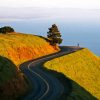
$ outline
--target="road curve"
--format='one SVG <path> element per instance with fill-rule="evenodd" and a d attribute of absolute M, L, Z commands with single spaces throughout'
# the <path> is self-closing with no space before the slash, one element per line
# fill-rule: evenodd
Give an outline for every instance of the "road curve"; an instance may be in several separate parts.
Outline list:
<path fill-rule="evenodd" d="M 61 49 L 62 50 L 57 53 L 51 54 L 37 59 L 28 61 L 20 65 L 19 69 L 20 67 L 20 69 L 26 76 L 29 80 L 32 86 L 32 89 L 29 94 L 22 98 L 22 100 L 56 100 L 62 95 L 64 88 L 61 83 L 57 79 L 47 72 L 43 70 L 42 69 L 43 63 L 45 63 L 45 62 L 54 58 L 62 56 L 67 54 L 72 53 L 78 50 L 82 49 L 83 48 L 72 46 L 62 46 L 60 47 Z"/>

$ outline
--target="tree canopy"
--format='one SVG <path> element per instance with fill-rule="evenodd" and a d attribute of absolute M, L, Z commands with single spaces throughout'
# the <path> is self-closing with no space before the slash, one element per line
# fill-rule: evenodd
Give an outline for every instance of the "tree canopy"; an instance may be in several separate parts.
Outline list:
<path fill-rule="evenodd" d="M 14 32 L 14 29 L 9 26 L 5 26 L 0 28 L 0 33 L 6 34 L 7 33 Z"/>
<path fill-rule="evenodd" d="M 60 33 L 56 24 L 53 24 L 51 28 L 50 26 L 48 33 L 47 31 L 47 37 L 49 38 L 51 46 L 52 45 L 61 44 L 62 42 L 61 33 Z"/>

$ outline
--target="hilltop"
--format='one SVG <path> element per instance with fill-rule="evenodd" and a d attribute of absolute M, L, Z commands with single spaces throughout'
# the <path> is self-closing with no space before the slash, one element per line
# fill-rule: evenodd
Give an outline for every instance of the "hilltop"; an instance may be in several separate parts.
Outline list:
<path fill-rule="evenodd" d="M 72 100 L 72 97 L 78 99 L 76 100 L 80 100 L 80 98 L 85 100 L 97 100 L 93 98 L 96 97 L 96 98 L 100 99 L 100 79 L 99 81 L 100 75 L 100 58 L 92 53 L 91 51 L 85 48 L 76 52 L 74 52 L 70 54 L 60 57 L 54 59 L 45 63 L 44 66 L 46 68 L 52 71 L 50 72 L 55 75 L 53 76 L 56 76 L 66 88 L 64 89 L 68 88 L 68 81 L 66 84 L 63 78 L 60 78 L 62 74 L 67 80 L 67 81 L 69 80 L 70 85 L 71 83 L 72 90 L 71 90 L 69 95 L 65 93 L 66 94 L 61 97 L 65 100 Z M 58 72 L 60 74 L 57 74 Z M 54 74 L 55 72 L 56 74 Z M 66 89 L 65 91 L 67 91 Z M 94 97 L 92 97 L 93 95 Z"/>
<path fill-rule="evenodd" d="M 45 38 L 38 36 L 30 34 L 15 33 L 11 34 L 11 33 L 9 34 L 0 34 L 0 55 L 6 57 L 14 62 L 14 64 L 18 66 L 20 64 L 28 60 L 38 58 L 38 57 L 46 55 L 51 53 L 56 52 L 60 49 L 56 47 L 56 48 L 50 45 L 45 39 Z"/>
<path fill-rule="evenodd" d="M 22 74 L 22 72 L 18 70 L 19 65 L 24 62 L 29 60 L 33 59 L 49 54 L 59 51 L 59 49 L 56 45 L 56 47 L 50 45 L 49 42 L 47 42 L 46 38 L 43 37 L 30 34 L 18 33 L 12 32 L 14 33 L 0 34 L 0 99 L 3 100 L 8 100 L 8 97 L 11 100 L 18 98 L 23 95 L 30 90 L 30 87 L 26 77 Z"/>

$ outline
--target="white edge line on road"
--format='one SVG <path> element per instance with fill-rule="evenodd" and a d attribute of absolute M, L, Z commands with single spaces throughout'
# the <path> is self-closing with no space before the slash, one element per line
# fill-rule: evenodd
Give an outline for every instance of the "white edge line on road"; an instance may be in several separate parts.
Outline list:
<path fill-rule="evenodd" d="M 34 61 L 32 62 L 28 65 L 28 69 L 33 73 L 35 74 L 43 80 L 47 87 L 47 90 L 45 92 L 38 100 L 42 100 L 43 97 L 48 93 L 49 89 L 49 85 L 47 81 L 40 75 L 34 71 L 30 69 L 32 68 L 30 68 L 31 64 L 32 64 L 37 61 Z M 41 60 L 41 59 L 40 58 L 40 60 Z"/>

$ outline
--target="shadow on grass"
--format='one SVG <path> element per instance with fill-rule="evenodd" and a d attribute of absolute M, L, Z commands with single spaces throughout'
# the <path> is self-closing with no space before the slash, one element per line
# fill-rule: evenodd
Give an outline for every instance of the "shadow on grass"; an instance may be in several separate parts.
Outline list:
<path fill-rule="evenodd" d="M 18 100 L 16 99 L 20 100 L 20 98 L 21 98 L 30 91 L 31 86 L 29 84 L 27 77 L 26 77 L 20 72 L 18 70 L 15 64 L 9 59 L 5 57 L 1 56 L 0 57 L 0 100 Z"/>
<path fill-rule="evenodd" d="M 74 81 L 70 79 L 63 74 L 53 70 L 50 70 L 44 67 L 41 67 L 41 70 L 43 70 L 49 74 L 53 75 L 52 76 L 57 78 L 64 87 L 64 91 L 62 95 L 59 99 L 60 100 L 99 100 L 91 94 L 85 89 L 77 83 Z"/>
<path fill-rule="evenodd" d="M 37 36 L 47 41 L 48 42 L 49 42 L 51 41 L 47 38 L 43 36 L 35 35 L 36 36 Z"/>

